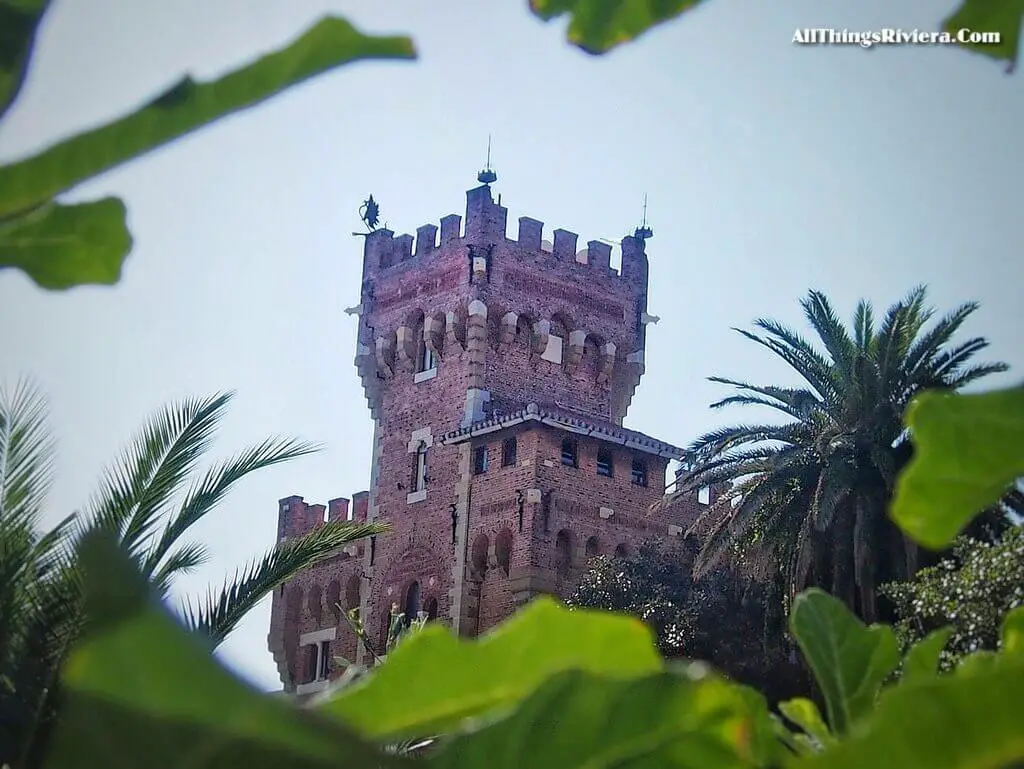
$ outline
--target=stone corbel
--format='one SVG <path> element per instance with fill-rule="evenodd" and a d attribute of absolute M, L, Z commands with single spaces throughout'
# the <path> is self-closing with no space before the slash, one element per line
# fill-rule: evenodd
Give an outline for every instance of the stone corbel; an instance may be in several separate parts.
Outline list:
<path fill-rule="evenodd" d="M 394 351 L 393 346 L 393 340 L 380 335 L 376 340 L 376 358 L 378 373 L 385 378 L 391 378 L 394 374 L 394 369 L 392 364 Z"/>
<path fill-rule="evenodd" d="M 533 342 L 531 348 L 531 352 L 537 355 L 541 355 L 547 350 L 548 346 L 551 327 L 550 321 L 546 320 L 541 320 L 534 324 L 533 331 Z"/>
<path fill-rule="evenodd" d="M 518 314 L 510 311 L 501 318 L 498 339 L 498 343 L 499 349 L 505 350 L 513 344 L 516 337 L 518 322 Z"/>
<path fill-rule="evenodd" d="M 402 371 L 409 372 L 413 371 L 415 367 L 416 345 L 414 330 L 407 326 L 403 325 L 398 328 L 397 333 L 397 353 L 396 360 L 398 369 Z"/>
<path fill-rule="evenodd" d="M 585 345 L 587 334 L 586 330 L 577 330 L 570 333 L 569 338 L 568 352 L 564 363 L 566 372 L 570 374 L 574 373 L 577 369 L 584 355 Z"/>
<path fill-rule="evenodd" d="M 459 316 L 453 311 L 446 312 L 446 326 L 445 333 L 447 346 L 452 349 L 466 350 L 466 332 L 464 323 L 460 322 Z"/>
<path fill-rule="evenodd" d="M 607 383 L 613 374 L 616 354 L 616 348 L 613 342 L 608 342 L 600 348 L 599 353 L 597 382 L 601 384 Z"/>

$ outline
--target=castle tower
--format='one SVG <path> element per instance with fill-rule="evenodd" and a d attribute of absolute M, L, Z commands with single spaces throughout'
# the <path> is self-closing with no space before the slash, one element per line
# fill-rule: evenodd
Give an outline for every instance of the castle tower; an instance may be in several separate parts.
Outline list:
<path fill-rule="evenodd" d="M 417 229 L 415 238 L 379 228 L 365 237 L 360 304 L 348 311 L 359 319 L 356 365 L 375 425 L 370 491 L 357 496 L 355 518 L 389 522 L 393 530 L 320 565 L 275 593 L 269 642 L 287 690 L 313 692 L 329 675 L 332 656 L 364 657 L 337 606 L 358 607 L 372 639 L 382 648 L 391 608 L 445 622 L 463 636 L 484 632 L 537 594 L 567 595 L 590 556 L 602 553 L 628 554 L 646 539 L 676 541 L 697 512 L 692 506 L 650 508 L 665 495 L 667 463 L 684 455 L 676 447 L 621 426 L 644 369 L 645 329 L 655 318 L 647 314 L 648 263 L 644 229 L 622 240 L 620 269 L 610 266 L 611 246 L 593 239 L 580 250 L 575 233 L 556 228 L 550 242 L 543 239 L 543 222 L 521 216 L 516 239 L 507 238 L 507 211 L 492 195 L 493 174 L 467 193 L 466 218 L 453 214 Z M 324 520 L 324 508 L 291 496 L 281 501 L 279 538 L 301 534 Z M 348 500 L 334 500 L 331 517 L 347 514 Z"/>

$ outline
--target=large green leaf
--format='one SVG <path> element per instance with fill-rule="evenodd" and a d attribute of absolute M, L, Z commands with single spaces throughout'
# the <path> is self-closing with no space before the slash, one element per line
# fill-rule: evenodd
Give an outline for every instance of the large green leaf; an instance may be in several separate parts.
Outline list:
<path fill-rule="evenodd" d="M 912 646 L 908 651 L 903 661 L 901 676 L 902 682 L 910 682 L 933 677 L 937 674 L 942 652 L 954 629 L 950 627 L 944 627 L 932 632 Z"/>
<path fill-rule="evenodd" d="M 1001 634 L 1000 654 L 1004 657 L 1010 657 L 1024 662 L 1024 605 L 1008 612 L 1004 619 Z"/>
<path fill-rule="evenodd" d="M 755 766 L 748 747 L 752 728 L 746 701 L 739 688 L 709 676 L 687 677 L 671 670 L 632 680 L 613 680 L 579 670 L 565 671 L 551 678 L 518 707 L 511 716 L 473 733 L 455 738 L 430 762 L 439 769 L 521 769 L 611 769 L 669 767 L 729 769 Z"/>
<path fill-rule="evenodd" d="M 459 728 L 463 720 L 513 706 L 558 671 L 576 669 L 614 677 L 634 677 L 659 671 L 663 666 L 649 629 L 635 618 L 582 610 L 569 611 L 550 599 L 539 599 L 479 640 L 460 640 L 443 627 L 429 626 L 397 647 L 364 685 L 351 687 L 322 705 L 323 712 L 339 717 L 368 736 L 382 740 L 442 733 Z"/>
<path fill-rule="evenodd" d="M 633 40 L 654 26 L 677 16 L 699 4 L 702 0 L 529 0 L 534 13 L 547 21 L 567 13 L 571 14 L 568 35 L 570 41 L 588 53 L 601 54 L 623 43 Z"/>
<path fill-rule="evenodd" d="M 67 205 L 51 203 L 0 225 L 0 268 L 20 268 L 41 287 L 48 289 L 63 289 L 82 284 L 114 284 L 119 280 L 123 263 L 131 248 L 132 240 L 126 224 L 126 210 L 122 201 L 116 198 L 105 198 L 95 202 Z"/>
<path fill-rule="evenodd" d="M 289 45 L 212 82 L 198 83 L 187 77 L 144 107 L 112 123 L 81 134 L 57 144 L 35 156 L 0 168 L 0 219 L 43 205 L 58 194 L 90 178 L 227 115 L 255 105 L 317 74 L 356 60 L 413 58 L 415 54 L 410 40 L 405 37 L 380 37 L 364 35 L 343 19 L 325 18 Z"/>
<path fill-rule="evenodd" d="M 898 480 L 891 512 L 892 519 L 910 536 L 922 545 L 937 549 L 947 546 L 978 513 L 997 502 L 1013 482 L 1024 475 L 1024 387 L 969 395 L 933 392 L 923 393 L 912 402 L 906 416 L 915 444 L 915 456 Z"/>
<path fill-rule="evenodd" d="M 71 655 L 62 674 L 66 697 L 46 765 L 50 769 L 151 769 L 155 767 L 278 769 L 282 766 L 304 768 L 404 766 L 406 762 L 384 756 L 336 724 L 256 691 L 231 676 L 214 662 L 207 647 L 190 635 L 162 608 L 149 602 L 148 587 L 119 548 L 107 535 L 92 533 L 81 550 L 91 634 Z"/>
<path fill-rule="evenodd" d="M 1013 665 L 980 670 L 970 676 L 945 676 L 889 689 L 881 698 L 874 716 L 854 735 L 819 755 L 794 761 L 790 769 L 864 769 L 868 767 L 897 767 L 901 769 L 1006 769 L 1024 762 L 1024 731 L 1021 727 L 1021 704 L 1024 700 L 1024 666 Z"/>
<path fill-rule="evenodd" d="M 962 46 L 995 59 L 1007 61 L 1010 69 L 1014 68 L 1019 52 L 1021 26 L 1024 19 L 1024 0 L 964 0 L 961 6 L 943 22 L 942 29 L 956 36 L 961 29 L 973 32 L 997 32 L 1000 38 L 998 43 L 961 43 Z"/>
<path fill-rule="evenodd" d="M 38 28 L 49 4 L 49 0 L 0 0 L 0 118 L 4 115 L 14 103 L 25 81 Z"/>
<path fill-rule="evenodd" d="M 835 739 L 822 717 L 816 703 L 806 698 L 796 698 L 778 703 L 779 712 L 787 719 L 799 727 L 809 736 L 815 740 L 820 748 L 833 744 Z"/>
<path fill-rule="evenodd" d="M 899 662 L 898 642 L 891 628 L 884 626 L 865 627 L 840 601 L 818 589 L 811 589 L 797 596 L 793 604 L 790 619 L 790 628 L 806 659 L 824 696 L 829 722 L 834 732 L 840 735 L 845 734 L 854 723 L 872 710 L 882 683 Z"/>

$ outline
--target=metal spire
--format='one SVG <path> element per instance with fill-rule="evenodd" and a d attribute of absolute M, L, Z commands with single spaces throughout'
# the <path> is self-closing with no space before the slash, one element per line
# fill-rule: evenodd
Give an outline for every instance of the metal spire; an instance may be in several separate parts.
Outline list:
<path fill-rule="evenodd" d="M 647 194 L 645 193 L 644 198 L 642 220 L 641 226 L 634 231 L 634 237 L 644 241 L 652 237 L 653 237 L 653 231 L 647 223 Z"/>
<path fill-rule="evenodd" d="M 479 172 L 477 176 L 478 181 L 484 184 L 488 185 L 496 181 L 498 177 L 491 167 L 491 136 L 488 134 L 487 154 L 486 165 L 485 169 Z"/>

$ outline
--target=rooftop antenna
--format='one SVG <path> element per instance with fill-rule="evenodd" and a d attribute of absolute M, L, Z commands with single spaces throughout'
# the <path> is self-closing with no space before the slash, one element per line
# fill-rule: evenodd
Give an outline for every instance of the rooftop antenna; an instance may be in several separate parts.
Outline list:
<path fill-rule="evenodd" d="M 645 241 L 653 237 L 653 231 L 647 223 L 647 194 L 645 193 L 644 197 L 642 223 L 634 232 L 634 237 L 643 241 Z"/>
<path fill-rule="evenodd" d="M 492 170 L 490 157 L 491 155 L 491 135 L 488 136 L 487 156 L 486 167 L 478 173 L 477 178 L 482 184 L 489 185 L 497 180 L 497 174 Z"/>

